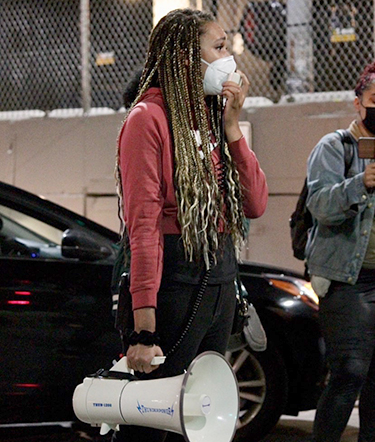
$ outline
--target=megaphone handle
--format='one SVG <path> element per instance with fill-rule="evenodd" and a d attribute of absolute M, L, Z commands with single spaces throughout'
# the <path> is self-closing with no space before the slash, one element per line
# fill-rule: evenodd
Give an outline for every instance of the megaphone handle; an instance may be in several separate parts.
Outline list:
<path fill-rule="evenodd" d="M 165 356 L 155 356 L 151 361 L 151 365 L 159 365 L 164 363 L 166 358 Z"/>

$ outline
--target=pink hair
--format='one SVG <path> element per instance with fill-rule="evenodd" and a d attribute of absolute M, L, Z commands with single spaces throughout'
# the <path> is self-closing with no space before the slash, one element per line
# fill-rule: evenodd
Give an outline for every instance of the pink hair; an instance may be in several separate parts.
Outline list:
<path fill-rule="evenodd" d="M 370 84 L 375 83 L 375 62 L 373 62 L 365 67 L 365 68 L 359 79 L 355 88 L 355 95 L 358 97 L 362 97 L 362 96 L 364 92 L 370 85 Z"/>

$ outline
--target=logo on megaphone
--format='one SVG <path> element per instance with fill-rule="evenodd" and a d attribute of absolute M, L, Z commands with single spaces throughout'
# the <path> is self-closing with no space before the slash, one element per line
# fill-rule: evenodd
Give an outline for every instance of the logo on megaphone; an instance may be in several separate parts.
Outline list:
<path fill-rule="evenodd" d="M 195 358 L 185 373 L 178 376 L 153 380 L 136 380 L 129 373 L 126 364 L 126 358 L 123 358 L 108 371 L 109 377 L 98 375 L 85 378 L 82 384 L 76 387 L 73 397 L 73 408 L 78 419 L 94 426 L 101 426 L 101 435 L 112 429 L 116 429 L 118 425 L 135 425 L 155 428 L 183 434 L 187 442 L 196 442 L 204 440 L 219 442 L 230 442 L 234 435 L 239 412 L 239 393 L 236 377 L 230 365 L 223 356 L 215 352 L 205 352 Z M 126 379 L 111 378 L 111 370 L 114 373 L 123 372 Z"/>

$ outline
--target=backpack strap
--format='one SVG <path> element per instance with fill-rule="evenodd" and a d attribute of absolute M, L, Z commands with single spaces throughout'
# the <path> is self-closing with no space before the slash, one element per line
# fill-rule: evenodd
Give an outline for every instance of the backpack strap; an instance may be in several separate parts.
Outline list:
<path fill-rule="evenodd" d="M 348 177 L 347 176 L 352 164 L 354 156 L 354 147 L 356 142 L 349 130 L 345 129 L 339 129 L 335 131 L 340 135 L 341 142 L 343 143 L 344 150 L 345 172 L 345 177 Z"/>
<path fill-rule="evenodd" d="M 349 130 L 347 129 L 339 129 L 335 131 L 340 135 L 340 137 L 342 142 L 345 143 L 352 144 L 353 142 L 353 138 Z"/>

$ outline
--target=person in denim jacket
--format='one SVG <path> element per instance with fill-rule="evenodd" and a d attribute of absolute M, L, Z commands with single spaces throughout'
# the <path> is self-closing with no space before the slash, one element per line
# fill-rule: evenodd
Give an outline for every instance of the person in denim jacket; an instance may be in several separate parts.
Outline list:
<path fill-rule="evenodd" d="M 358 155 L 358 138 L 363 137 L 375 137 L 375 62 L 365 68 L 355 88 L 354 106 L 358 117 L 351 123 L 348 130 L 351 142 L 343 141 L 337 132 L 326 135 L 318 142 L 309 157 L 307 178 L 309 194 L 306 205 L 312 214 L 314 222 L 306 248 L 307 263 L 313 288 L 320 297 L 320 307 L 319 318 L 325 342 L 330 372 L 329 381 L 318 403 L 313 432 L 313 442 L 339 442 L 359 394 L 360 428 L 358 442 L 375 442 L 375 225 L 374 221 L 375 201 L 375 162 L 371 159 L 361 159 Z M 351 149 L 349 166 L 345 161 L 345 149 Z"/>

